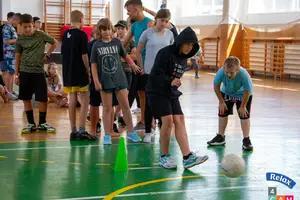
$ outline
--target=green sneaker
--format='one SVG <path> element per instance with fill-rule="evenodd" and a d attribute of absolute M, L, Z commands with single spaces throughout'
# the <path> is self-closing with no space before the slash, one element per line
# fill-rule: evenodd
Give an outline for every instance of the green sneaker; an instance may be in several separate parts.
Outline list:
<path fill-rule="evenodd" d="M 56 129 L 52 127 L 46 123 L 42 124 L 39 124 L 38 127 L 39 132 L 40 131 L 44 131 L 48 133 L 52 133 L 56 132 Z"/>
<path fill-rule="evenodd" d="M 37 128 L 35 124 L 29 124 L 25 126 L 21 131 L 22 134 L 25 134 L 34 132 L 38 129 Z"/>

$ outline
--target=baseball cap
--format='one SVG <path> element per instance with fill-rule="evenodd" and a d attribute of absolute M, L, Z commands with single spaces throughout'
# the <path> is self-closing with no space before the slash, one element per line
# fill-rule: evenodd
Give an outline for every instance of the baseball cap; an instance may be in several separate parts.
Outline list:
<path fill-rule="evenodd" d="M 121 27 L 128 28 L 128 25 L 126 21 L 124 20 L 119 20 L 117 24 L 116 23 L 115 27 Z"/>

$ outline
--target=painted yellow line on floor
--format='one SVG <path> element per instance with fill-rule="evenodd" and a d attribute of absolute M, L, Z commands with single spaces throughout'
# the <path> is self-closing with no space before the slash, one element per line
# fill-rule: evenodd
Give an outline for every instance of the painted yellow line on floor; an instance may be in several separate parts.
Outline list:
<path fill-rule="evenodd" d="M 7 156 L 0 156 L 0 158 L 7 158 Z"/>
<path fill-rule="evenodd" d="M 4 144 L 19 143 L 30 143 L 30 142 L 34 143 L 45 142 L 59 142 L 70 141 L 68 140 L 27 140 L 25 141 L 12 141 L 0 142 L 0 144 Z"/>
<path fill-rule="evenodd" d="M 128 164 L 128 166 L 140 166 L 140 164 Z"/>
<path fill-rule="evenodd" d="M 23 161 L 29 161 L 29 159 L 21 158 L 16 158 L 16 160 Z"/>
<path fill-rule="evenodd" d="M 96 166 L 110 166 L 110 164 L 102 163 L 97 163 Z"/>
<path fill-rule="evenodd" d="M 170 178 L 157 179 L 155 180 L 144 182 L 136 184 L 122 188 L 108 195 L 103 199 L 106 200 L 110 200 L 117 196 L 118 195 L 132 189 L 143 186 L 151 184 L 163 182 L 168 181 L 182 179 L 186 179 L 199 178 L 202 176 L 196 175 L 194 176 L 186 176 Z"/>
<path fill-rule="evenodd" d="M 76 165 L 81 165 L 83 163 L 73 162 L 69 162 L 69 164 Z"/>
<path fill-rule="evenodd" d="M 45 160 L 40 162 L 47 163 L 55 163 L 55 161 L 49 161 Z"/>

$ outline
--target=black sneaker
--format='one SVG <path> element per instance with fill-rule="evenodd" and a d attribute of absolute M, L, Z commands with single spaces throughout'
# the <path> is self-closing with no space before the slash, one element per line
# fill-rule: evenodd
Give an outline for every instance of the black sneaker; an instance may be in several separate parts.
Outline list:
<path fill-rule="evenodd" d="M 247 151 L 252 151 L 253 149 L 253 147 L 249 137 L 248 138 L 244 138 L 243 140 L 243 144 L 242 148 Z"/>
<path fill-rule="evenodd" d="M 126 127 L 126 124 L 123 118 L 124 117 L 118 117 L 118 123 L 119 127 L 123 128 Z"/>
<path fill-rule="evenodd" d="M 113 126 L 113 130 L 115 133 L 119 133 L 119 131 L 116 123 L 114 123 Z"/>
<path fill-rule="evenodd" d="M 96 133 L 100 133 L 101 131 L 101 124 L 98 122 L 96 126 Z"/>
<path fill-rule="evenodd" d="M 217 146 L 224 145 L 226 143 L 225 140 L 225 136 L 221 136 L 220 134 L 217 134 L 212 140 L 207 142 L 207 144 L 213 146 Z"/>
<path fill-rule="evenodd" d="M 70 140 L 97 140 L 97 137 L 89 134 L 89 133 L 86 132 L 82 133 L 76 132 L 72 132 L 70 135 Z"/>

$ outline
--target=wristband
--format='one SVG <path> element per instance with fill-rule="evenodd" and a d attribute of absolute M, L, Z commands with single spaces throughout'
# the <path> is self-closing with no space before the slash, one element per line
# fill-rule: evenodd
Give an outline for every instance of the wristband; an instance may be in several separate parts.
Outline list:
<path fill-rule="evenodd" d="M 127 63 L 130 65 L 134 65 L 135 64 L 132 60 L 132 62 Z"/>

